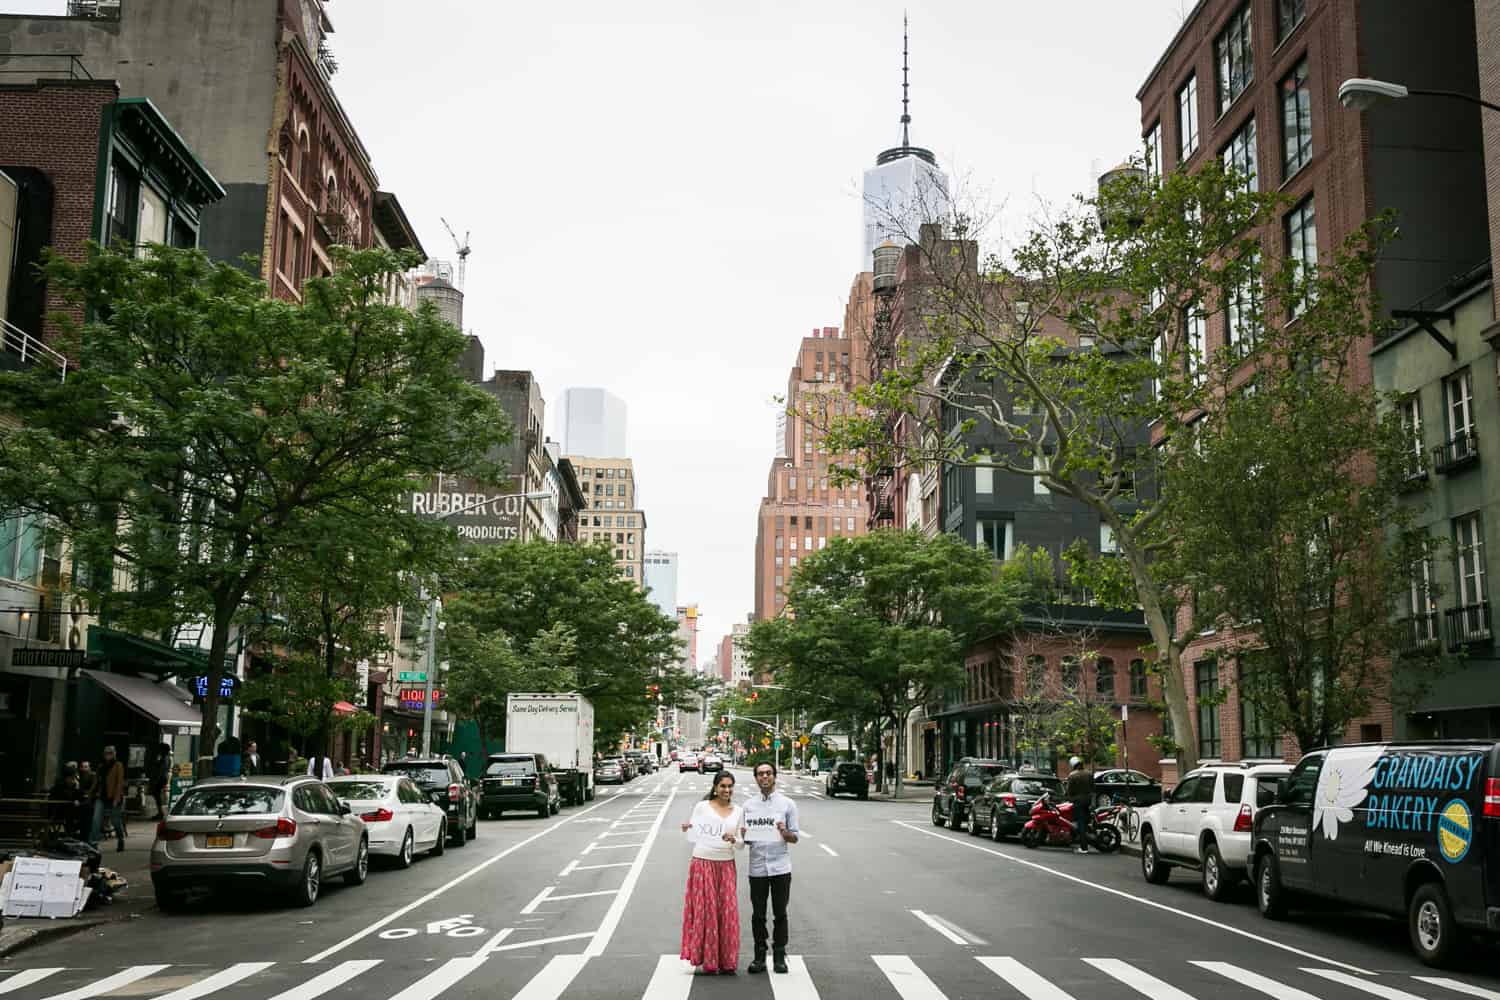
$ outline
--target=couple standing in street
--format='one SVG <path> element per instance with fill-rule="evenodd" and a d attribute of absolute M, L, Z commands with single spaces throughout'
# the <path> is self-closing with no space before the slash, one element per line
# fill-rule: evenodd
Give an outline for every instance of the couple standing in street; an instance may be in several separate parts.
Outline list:
<path fill-rule="evenodd" d="M 735 848 L 748 847 L 754 959 L 747 968 L 748 973 L 765 973 L 768 941 L 766 910 L 770 901 L 775 927 L 770 937 L 774 972 L 786 974 L 787 910 L 791 881 L 790 844 L 796 844 L 799 834 L 796 805 L 776 789 L 777 772 L 773 763 L 757 763 L 753 772 L 758 789 L 741 808 L 733 803 L 734 775 L 727 771 L 718 772 L 710 793 L 696 805 L 691 818 L 681 826 L 694 843 L 685 897 L 680 957 L 707 974 L 732 975 L 737 969 L 740 937 Z"/>

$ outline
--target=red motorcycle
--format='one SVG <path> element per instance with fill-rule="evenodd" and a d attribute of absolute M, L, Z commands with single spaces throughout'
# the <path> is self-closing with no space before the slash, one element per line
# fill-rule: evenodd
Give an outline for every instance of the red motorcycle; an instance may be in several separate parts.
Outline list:
<path fill-rule="evenodd" d="M 1021 831 L 1021 842 L 1025 847 L 1034 848 L 1044 844 L 1048 846 L 1071 846 L 1074 839 L 1073 802 L 1054 803 L 1049 792 L 1040 797 L 1030 810 L 1030 818 Z M 1088 845 L 1104 853 L 1109 853 L 1119 849 L 1121 842 L 1119 830 L 1106 822 L 1100 813 L 1092 814 L 1084 835 Z"/>

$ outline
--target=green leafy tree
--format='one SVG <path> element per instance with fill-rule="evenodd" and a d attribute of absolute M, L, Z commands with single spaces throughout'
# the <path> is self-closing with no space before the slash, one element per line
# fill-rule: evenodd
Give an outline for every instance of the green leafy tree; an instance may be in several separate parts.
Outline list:
<path fill-rule="evenodd" d="M 211 622 L 208 695 L 202 706 L 202 738 L 208 747 L 216 743 L 219 682 L 231 633 L 248 597 L 289 553 L 309 547 L 330 511 L 360 508 L 394 520 L 412 519 L 399 502 L 416 480 L 438 471 L 484 473 L 483 455 L 506 436 L 506 418 L 490 396 L 466 382 L 456 366 L 466 339 L 427 305 L 413 313 L 386 301 L 389 279 L 417 262 L 413 255 L 334 249 L 335 274 L 305 283 L 302 303 L 272 300 L 261 283 L 229 263 L 214 264 L 199 252 L 155 246 L 143 257 L 92 248 L 81 264 L 52 258 L 47 279 L 90 318 L 72 330 L 81 362 L 63 383 L 31 373 L 0 375 L 0 409 L 17 417 L 21 427 L 0 437 L 0 509 L 41 515 L 73 545 L 73 588 L 92 596 L 108 620 L 157 633 L 187 619 Z"/>
<path fill-rule="evenodd" d="M 326 753 L 311 744 L 331 729 L 363 732 L 374 724 L 374 716 L 363 711 L 330 719 L 330 706 L 337 702 L 351 700 L 355 694 L 355 680 L 348 676 L 328 676 L 319 655 L 297 653 L 284 658 L 273 671 L 255 675 L 246 680 L 239 694 L 243 714 L 252 719 L 273 723 L 288 731 L 293 741 L 293 748 L 301 755 Z"/>
<path fill-rule="evenodd" d="M 752 624 L 746 650 L 754 668 L 773 672 L 777 682 L 798 693 L 824 696 L 856 713 L 868 713 L 896 730 L 899 761 L 902 726 L 912 710 L 964 681 L 963 652 L 975 635 L 1009 626 L 1019 619 L 1019 596 L 1013 586 L 997 581 L 993 559 L 949 534 L 930 538 L 917 532 L 880 531 L 851 539 L 839 539 L 804 560 L 790 583 L 786 615 Z M 903 769 L 898 766 L 897 795 Z"/>
<path fill-rule="evenodd" d="M 479 636 L 505 636 L 528 670 L 545 665 L 557 672 L 550 676 L 587 696 L 594 705 L 596 744 L 606 747 L 627 731 L 638 730 L 653 720 L 659 705 L 701 709 L 702 681 L 677 667 L 676 622 L 660 614 L 635 583 L 620 575 L 611 549 L 602 545 L 560 545 L 539 540 L 499 545 L 469 547 L 448 581 L 444 613 L 450 634 L 450 688 L 464 671 L 472 669 L 471 655 L 484 648 Z M 502 703 L 515 675 L 497 672 L 504 689 L 493 693 Z M 528 685 L 546 678 L 523 676 Z"/>
<path fill-rule="evenodd" d="M 1317 359 L 1347 358 L 1365 349 L 1381 327 L 1369 300 L 1374 257 L 1388 234 L 1379 222 L 1364 227 L 1317 268 L 1261 256 L 1263 227 L 1279 225 L 1287 202 L 1280 194 L 1250 191 L 1240 178 L 1210 163 L 1195 171 L 1174 171 L 1156 179 L 1125 178 L 1095 199 L 1079 199 L 1043 220 L 1006 258 L 982 258 L 973 232 L 947 240 L 930 231 L 911 234 L 907 276 L 893 314 L 913 318 L 897 331 L 896 364 L 870 384 L 853 390 L 853 413 L 833 417 L 826 444 L 832 452 L 858 455 L 850 476 L 933 463 L 986 464 L 1006 474 L 1035 477 L 1053 494 L 1071 499 L 1102 519 L 1118 551 L 1108 559 L 1071 558 L 1072 579 L 1100 601 L 1141 608 L 1150 631 L 1168 713 L 1177 733 L 1192 733 L 1182 652 L 1199 630 L 1189 582 L 1175 569 L 1171 489 L 1158 489 L 1159 464 L 1170 466 L 1195 437 L 1187 422 L 1213 409 L 1250 369 L 1283 377 Z M 1206 316 L 1228 314 L 1234 337 L 1226 349 L 1207 350 Z M 1177 759 L 1183 772 L 1197 764 L 1193 745 L 1183 745 Z M 964 444 L 978 428 L 989 445 L 980 453 Z M 1147 447 L 1146 428 L 1157 430 Z"/>
<path fill-rule="evenodd" d="M 507 696 L 514 692 L 573 691 L 577 686 L 575 636 L 570 626 L 559 622 L 532 635 L 524 648 L 518 649 L 509 634 L 499 631 L 481 632 L 465 619 L 448 625 L 445 642 L 450 665 L 445 681 L 447 709 L 461 718 L 475 721 L 482 746 L 488 746 L 491 737 L 505 732 Z"/>

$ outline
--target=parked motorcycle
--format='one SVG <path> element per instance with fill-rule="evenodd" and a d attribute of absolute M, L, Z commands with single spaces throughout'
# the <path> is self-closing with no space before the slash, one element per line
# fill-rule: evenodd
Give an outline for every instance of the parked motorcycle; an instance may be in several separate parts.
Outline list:
<path fill-rule="evenodd" d="M 1052 846 L 1068 846 L 1073 843 L 1074 833 L 1073 815 L 1075 806 L 1070 802 L 1055 803 L 1049 793 L 1038 799 L 1031 809 L 1029 821 L 1023 826 L 1020 839 L 1024 847 L 1033 848 L 1043 845 Z M 1101 820 L 1101 811 L 1091 815 L 1085 833 L 1088 846 L 1108 854 L 1119 849 L 1121 841 L 1118 829 Z"/>

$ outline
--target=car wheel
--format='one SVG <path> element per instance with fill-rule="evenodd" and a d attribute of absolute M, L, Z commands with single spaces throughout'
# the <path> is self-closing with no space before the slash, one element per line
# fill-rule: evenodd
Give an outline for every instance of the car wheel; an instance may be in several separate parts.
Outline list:
<path fill-rule="evenodd" d="M 538 818 L 547 819 L 551 816 L 550 804 L 544 801 L 537 809 Z"/>
<path fill-rule="evenodd" d="M 1281 919 L 1285 916 L 1287 907 L 1286 892 L 1279 875 L 1279 864 L 1274 854 L 1270 851 L 1264 851 L 1258 859 L 1256 870 L 1256 889 L 1257 905 L 1262 915 L 1270 919 Z"/>
<path fill-rule="evenodd" d="M 990 839 L 995 842 L 1000 842 L 1002 837 L 998 820 L 998 814 L 992 810 L 989 826 L 989 833 Z"/>
<path fill-rule="evenodd" d="M 471 822 L 467 835 L 470 840 L 477 839 L 478 827 L 478 817 L 477 810 Z"/>
<path fill-rule="evenodd" d="M 968 813 L 966 825 L 966 831 L 972 837 L 976 837 L 980 835 L 980 831 L 975 808 L 971 808 Z"/>
<path fill-rule="evenodd" d="M 1209 842 L 1203 850 L 1201 870 L 1202 885 L 1205 895 L 1216 902 L 1227 901 L 1236 880 L 1227 872 L 1220 852 L 1215 842 Z"/>
<path fill-rule="evenodd" d="M 297 906 L 308 907 L 315 903 L 320 893 L 322 868 L 320 855 L 316 849 L 311 849 L 307 854 L 302 873 L 297 885 L 292 892 L 293 901 Z"/>
<path fill-rule="evenodd" d="M 432 856 L 442 856 L 446 850 L 446 842 L 447 836 L 445 820 L 440 823 L 437 837 L 434 845 L 428 853 Z"/>
<path fill-rule="evenodd" d="M 367 878 L 369 869 L 369 851 L 367 838 L 362 837 L 358 846 L 354 866 L 342 876 L 347 886 L 358 886 L 364 884 Z"/>
<path fill-rule="evenodd" d="M 460 823 L 454 832 L 453 845 L 457 847 L 464 847 L 467 841 L 467 833 L 461 823 Z"/>
<path fill-rule="evenodd" d="M 595 792 L 593 787 L 589 787 L 585 792 L 585 801 L 592 801 L 595 797 Z"/>
<path fill-rule="evenodd" d="M 1038 847 L 1041 841 L 1041 831 L 1037 826 L 1023 828 L 1020 839 L 1023 846 L 1032 849 Z"/>
<path fill-rule="evenodd" d="M 408 828 L 404 835 L 396 862 L 396 866 L 401 869 L 410 868 L 413 862 L 414 852 L 414 835 L 412 829 Z"/>
<path fill-rule="evenodd" d="M 1170 867 L 1162 860 L 1155 841 L 1154 835 L 1149 829 L 1142 833 L 1141 863 L 1143 876 L 1148 883 L 1155 884 L 1163 884 L 1167 882 L 1170 876 Z"/>
<path fill-rule="evenodd" d="M 940 828 L 945 826 L 945 821 L 940 811 L 938 803 L 935 800 L 932 807 L 931 820 L 933 825 Z"/>
<path fill-rule="evenodd" d="M 1454 923 L 1451 908 L 1445 891 L 1441 883 L 1429 882 L 1420 886 L 1413 895 L 1410 905 L 1408 921 L 1412 947 L 1421 961 L 1430 966 L 1444 966 L 1450 963 L 1460 938 L 1460 932 Z"/>
<path fill-rule="evenodd" d="M 560 802 L 554 802 L 551 804 L 550 815 L 556 815 L 560 812 L 561 808 Z"/>
<path fill-rule="evenodd" d="M 1103 853 L 1113 853 L 1120 848 L 1121 840 L 1119 832 L 1114 826 L 1100 825 L 1095 828 L 1091 836 L 1095 848 Z"/>

